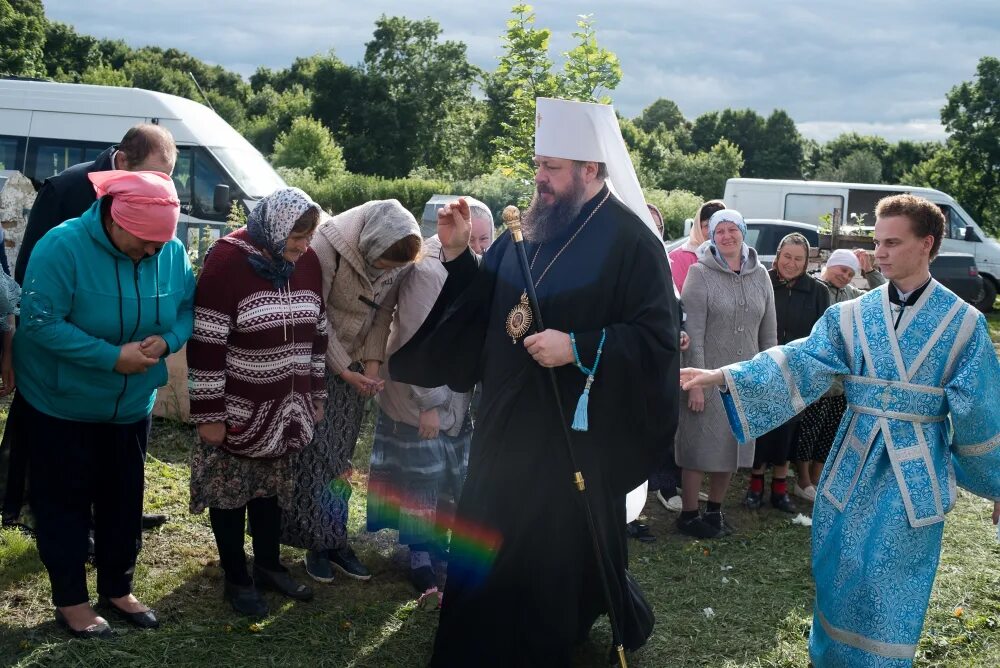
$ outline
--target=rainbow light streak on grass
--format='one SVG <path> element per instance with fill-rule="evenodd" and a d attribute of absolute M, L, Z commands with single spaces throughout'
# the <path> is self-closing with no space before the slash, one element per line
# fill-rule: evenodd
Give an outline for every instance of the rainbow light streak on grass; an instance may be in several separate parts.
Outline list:
<path fill-rule="evenodd" d="M 368 502 L 377 504 L 397 517 L 404 515 L 412 528 L 425 535 L 439 536 L 451 532 L 448 566 L 449 577 L 461 573 L 462 578 L 480 582 L 487 576 L 492 567 L 502 543 L 502 535 L 498 530 L 448 513 L 441 512 L 422 518 L 417 511 L 422 504 L 416 503 L 404 492 L 385 482 L 369 480 Z"/>

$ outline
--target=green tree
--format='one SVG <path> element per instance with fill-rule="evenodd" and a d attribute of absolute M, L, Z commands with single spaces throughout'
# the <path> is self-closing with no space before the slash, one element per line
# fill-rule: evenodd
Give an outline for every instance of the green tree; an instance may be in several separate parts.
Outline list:
<path fill-rule="evenodd" d="M 960 188 L 950 191 L 977 220 L 985 221 L 995 233 L 1000 227 L 1000 221 L 996 217 L 1000 212 L 1000 58 L 984 57 L 978 62 L 975 80 L 956 85 L 947 95 L 947 102 L 941 113 L 941 119 L 950 134 L 947 144 L 948 150 L 939 162 L 960 174 Z"/>
<path fill-rule="evenodd" d="M 468 131 L 468 119 L 458 109 L 475 101 L 471 90 L 479 70 L 468 62 L 465 44 L 455 41 L 441 40 L 442 30 L 438 23 L 430 19 L 418 20 L 383 15 L 377 20 L 373 38 L 365 47 L 364 74 L 385 92 L 365 110 L 390 121 L 382 126 L 369 126 L 368 136 L 377 142 L 383 165 L 379 173 L 401 177 L 420 164 L 441 170 L 451 168 L 464 150 L 468 138 L 451 131 L 456 123 L 464 121 L 462 129 Z M 372 110 L 374 105 L 381 105 L 382 109 Z"/>
<path fill-rule="evenodd" d="M 88 69 L 79 76 L 79 83 L 95 85 L 116 86 L 126 87 L 131 85 L 131 82 L 125 74 L 121 71 L 105 65 L 100 65 Z"/>
<path fill-rule="evenodd" d="M 336 144 L 330 131 L 320 122 L 310 117 L 295 118 L 289 130 L 278 136 L 271 160 L 275 166 L 303 169 L 309 168 L 317 179 L 322 179 L 345 171 L 344 161 L 340 147 Z"/>
<path fill-rule="evenodd" d="M 674 101 L 664 98 L 659 98 L 643 110 L 634 121 L 637 127 L 650 134 L 661 127 L 672 132 L 687 125 L 687 121 L 678 106 Z"/>
<path fill-rule="evenodd" d="M 562 97 L 587 101 L 610 102 L 607 96 L 596 97 L 599 89 L 612 90 L 620 83 L 621 71 L 617 57 L 611 52 L 597 45 L 595 23 L 590 15 L 581 16 L 573 35 L 579 42 L 575 48 L 563 54 L 567 58 L 561 76 L 552 72 L 553 64 L 548 54 L 551 33 L 549 29 L 535 27 L 535 12 L 530 4 L 517 4 L 513 8 L 502 43 L 504 51 L 496 71 L 485 78 L 484 87 L 488 97 L 488 113 L 484 126 L 493 131 L 493 167 L 509 175 L 529 177 L 533 171 L 532 165 L 535 122 L 535 99 L 539 97 Z"/>
<path fill-rule="evenodd" d="M 684 223 L 686 219 L 693 217 L 704 200 L 700 195 L 684 190 L 677 190 L 667 191 L 656 189 L 645 189 L 644 193 L 646 201 L 656 205 L 660 210 L 664 223 L 664 239 L 669 240 L 680 238 L 684 233 Z"/>
<path fill-rule="evenodd" d="M 931 141 L 918 142 L 906 140 L 902 140 L 895 144 L 891 145 L 887 157 L 883 162 L 883 176 L 886 183 L 905 183 L 904 175 L 911 172 L 916 166 L 932 158 L 944 147 L 944 143 Z"/>
<path fill-rule="evenodd" d="M 559 79 L 552 73 L 552 62 L 547 54 L 552 31 L 535 27 L 535 14 L 531 5 L 519 4 L 512 8 L 513 17 L 507 21 L 507 32 L 502 38 L 503 55 L 488 87 L 490 94 L 490 111 L 499 130 L 494 139 L 494 166 L 506 174 L 528 177 L 532 172 L 536 97 L 556 97 L 560 87 Z"/>
<path fill-rule="evenodd" d="M 268 84 L 251 95 L 245 108 L 246 120 L 238 130 L 265 155 L 269 154 L 273 151 L 274 143 L 278 135 L 289 130 L 295 118 L 310 115 L 313 102 L 311 93 L 306 91 L 301 84 L 296 84 L 280 93 Z"/>
<path fill-rule="evenodd" d="M 612 52 L 597 45 L 595 23 L 591 14 L 580 16 L 577 22 L 578 30 L 571 34 L 578 40 L 577 46 L 562 55 L 566 57 L 561 93 L 570 99 L 607 104 L 611 102 L 610 97 L 597 95 L 602 88 L 608 91 L 615 89 L 622 79 L 622 72 L 617 56 Z"/>
<path fill-rule="evenodd" d="M 47 23 L 41 0 L 0 0 L 0 74 L 30 77 L 44 77 L 46 73 L 44 58 L 45 32 Z"/>
<path fill-rule="evenodd" d="M 879 158 L 873 152 L 863 149 L 859 149 L 847 155 L 836 165 L 829 159 L 822 160 L 814 176 L 817 180 L 846 182 L 853 183 L 881 183 L 882 164 Z"/>
<path fill-rule="evenodd" d="M 697 117 L 691 129 L 691 141 L 697 151 L 707 151 L 724 139 L 739 148 L 744 162 L 741 175 L 748 177 L 759 177 L 766 176 L 771 165 L 780 162 L 774 152 L 768 152 L 767 121 L 752 109 L 725 109 L 720 112 L 710 112 Z M 785 112 L 780 112 L 773 122 L 775 133 L 779 132 L 788 123 L 783 116 Z"/>
<path fill-rule="evenodd" d="M 686 154 L 679 151 L 671 151 L 664 162 L 661 179 L 657 187 L 666 190 L 686 190 L 692 192 L 705 199 L 721 197 L 724 193 L 726 180 L 738 176 L 743 165 L 743 158 L 738 146 L 723 138 L 708 151 L 704 151 L 692 154 Z"/>
<path fill-rule="evenodd" d="M 63 23 L 53 22 L 47 24 L 45 39 L 45 64 L 48 76 L 58 80 L 79 81 L 83 74 L 88 70 L 102 65 L 101 53 L 98 47 L 98 40 L 90 36 L 77 34 L 73 27 Z"/>
<path fill-rule="evenodd" d="M 796 179 L 802 176 L 804 157 L 804 149 L 803 140 L 793 120 L 784 110 L 775 109 L 766 120 L 761 140 L 755 159 L 756 176 L 763 178 L 775 178 Z"/>
<path fill-rule="evenodd" d="M 888 161 L 890 152 L 890 143 L 882 137 L 870 135 L 861 135 L 855 132 L 844 133 L 822 145 L 816 160 L 810 167 L 810 171 L 815 174 L 814 178 L 826 178 L 817 176 L 821 173 L 825 175 L 840 169 L 842 164 L 847 157 L 853 154 L 866 153 L 875 158 L 879 162 L 880 168 Z M 866 183 L 883 183 L 883 175 L 881 171 L 873 179 L 865 181 L 856 181 Z M 851 170 L 857 172 L 860 158 L 856 158 Z M 870 166 L 874 164 L 869 158 L 865 158 Z M 873 176 L 871 173 L 861 170 L 869 177 Z"/>

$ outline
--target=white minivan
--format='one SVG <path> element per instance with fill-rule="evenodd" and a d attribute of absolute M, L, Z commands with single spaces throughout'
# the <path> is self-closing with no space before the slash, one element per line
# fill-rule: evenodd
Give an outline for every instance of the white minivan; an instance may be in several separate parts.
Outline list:
<path fill-rule="evenodd" d="M 38 189 L 45 180 L 74 164 L 93 160 L 108 147 L 119 142 L 129 127 L 139 123 L 155 123 L 169 130 L 177 143 L 179 153 L 173 177 L 182 204 L 177 236 L 189 247 L 203 247 L 203 230 L 207 229 L 213 238 L 224 228 L 231 200 L 244 201 L 248 205 L 286 184 L 254 147 L 211 109 L 189 99 L 141 89 L 0 78 L 0 170 L 7 169 L 23 172 Z"/>
<path fill-rule="evenodd" d="M 839 225 L 855 225 L 854 214 L 864 215 L 864 225 L 873 225 L 875 204 L 883 197 L 906 192 L 924 197 L 941 207 L 947 222 L 942 250 L 973 255 L 984 285 L 984 297 L 979 306 L 981 310 L 991 310 L 1000 286 L 1000 243 L 989 237 L 964 209 L 949 195 L 939 190 L 902 185 L 864 184 L 812 181 L 733 178 L 726 182 L 724 200 L 728 206 L 739 211 L 747 218 L 770 218 L 796 221 L 818 226 L 827 214 Z"/>

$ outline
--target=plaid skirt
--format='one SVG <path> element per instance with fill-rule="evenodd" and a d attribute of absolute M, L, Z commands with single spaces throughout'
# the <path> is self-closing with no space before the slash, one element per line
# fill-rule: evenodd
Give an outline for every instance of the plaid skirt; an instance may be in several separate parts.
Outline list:
<path fill-rule="evenodd" d="M 367 529 L 372 532 L 387 528 L 399 530 L 399 543 L 409 545 L 431 542 L 447 529 L 447 522 L 437 516 L 438 501 L 443 497 L 458 500 L 467 472 L 472 433 L 471 422 L 468 418 L 459 435 L 452 437 L 442 432 L 434 439 L 421 439 L 415 427 L 393 420 L 380 411 L 375 431 L 371 461 L 367 502 Z"/>

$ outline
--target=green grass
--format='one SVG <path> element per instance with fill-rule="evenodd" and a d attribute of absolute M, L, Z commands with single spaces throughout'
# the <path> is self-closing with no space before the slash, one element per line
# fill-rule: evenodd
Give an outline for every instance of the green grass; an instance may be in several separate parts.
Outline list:
<path fill-rule="evenodd" d="M 1000 301 L 997 301 L 998 306 L 996 310 L 987 316 L 987 321 L 989 328 L 991 337 L 995 345 L 1000 345 Z"/>
<path fill-rule="evenodd" d="M 157 632 L 141 632 L 116 624 L 116 639 L 104 642 L 69 640 L 52 622 L 49 585 L 33 543 L 14 532 L 0 532 L 0 664 L 22 666 L 345 666 L 423 666 L 430 654 L 438 614 L 417 611 L 391 532 L 367 535 L 363 530 L 366 461 L 370 452 L 371 424 L 367 424 L 356 454 L 351 529 L 358 553 L 375 573 L 371 583 L 359 583 L 340 578 L 331 585 L 316 585 L 317 597 L 312 603 L 292 603 L 268 594 L 274 614 L 257 625 L 233 614 L 221 600 L 221 575 L 207 516 L 187 514 L 188 454 L 192 433 L 187 427 L 156 420 L 147 469 L 147 509 L 168 513 L 172 520 L 146 537 L 135 580 L 137 596 L 157 609 L 165 626 Z M 809 531 L 775 512 L 751 513 L 735 508 L 745 480 L 733 484 L 731 521 L 738 527 L 737 535 L 718 541 L 691 541 L 676 534 L 672 515 L 650 500 L 648 521 L 660 540 L 650 545 L 632 543 L 632 568 L 654 606 L 658 621 L 649 645 L 633 657 L 629 665 L 652 667 L 798 667 L 807 665 L 806 643 L 813 591 L 809 570 Z M 1000 550 L 989 522 L 990 504 L 963 493 L 947 523 L 943 558 L 917 660 L 917 666 L 1000 666 Z M 606 624 L 595 629 L 591 642 L 579 650 L 575 665 L 601 667 L 609 635 Z M 282 555 L 297 577 L 302 578 L 301 551 L 287 548 Z M 715 614 L 708 619 L 702 610 L 711 607 Z"/>

